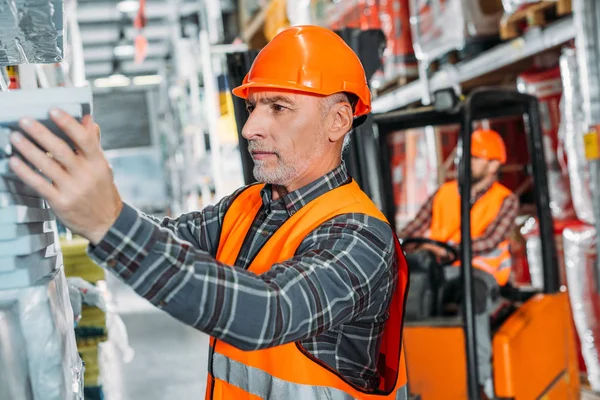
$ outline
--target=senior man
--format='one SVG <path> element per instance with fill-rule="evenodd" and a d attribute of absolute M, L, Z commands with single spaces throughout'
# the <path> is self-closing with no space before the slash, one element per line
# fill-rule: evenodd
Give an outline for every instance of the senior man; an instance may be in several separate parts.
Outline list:
<path fill-rule="evenodd" d="M 207 399 L 406 399 L 407 381 L 401 339 L 403 310 L 408 280 L 405 260 L 396 238 L 384 216 L 350 178 L 342 162 L 343 145 L 356 120 L 370 112 L 370 95 L 362 65 L 351 49 L 334 32 L 312 25 L 285 29 L 260 52 L 241 86 L 232 92 L 245 99 L 250 116 L 242 130 L 255 164 L 254 175 L 261 183 L 240 189 L 214 206 L 173 219 L 154 220 L 122 202 L 90 117 L 80 123 L 56 109 L 50 117 L 75 142 L 76 152 L 34 120 L 26 119 L 20 122 L 28 137 L 13 133 L 12 143 L 52 184 L 15 156 L 9 165 L 20 178 L 46 198 L 63 224 L 90 240 L 89 254 L 96 262 L 118 276 L 154 305 L 211 337 Z M 38 149 L 30 140 L 44 148 L 52 157 Z"/>

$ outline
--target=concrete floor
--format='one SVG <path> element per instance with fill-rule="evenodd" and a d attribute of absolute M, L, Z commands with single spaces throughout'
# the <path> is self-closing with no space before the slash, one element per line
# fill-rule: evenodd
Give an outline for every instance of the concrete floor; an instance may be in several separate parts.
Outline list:
<path fill-rule="evenodd" d="M 105 383 L 105 400 L 151 400 L 203 398 L 206 383 L 207 367 L 208 336 L 181 323 L 151 305 L 126 286 L 112 277 L 107 277 L 109 289 L 116 303 L 118 312 L 125 323 L 129 337 L 129 343 L 136 353 L 128 364 L 113 360 L 106 366 L 116 373 L 111 381 Z"/>

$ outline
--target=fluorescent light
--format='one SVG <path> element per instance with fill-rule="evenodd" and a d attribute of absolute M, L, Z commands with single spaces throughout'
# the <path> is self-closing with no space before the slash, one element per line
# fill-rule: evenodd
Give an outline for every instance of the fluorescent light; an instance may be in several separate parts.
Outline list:
<path fill-rule="evenodd" d="M 117 10 L 122 13 L 133 13 L 138 11 L 139 7 L 139 1 L 133 0 L 126 0 L 119 2 L 117 5 Z"/>
<path fill-rule="evenodd" d="M 163 78 L 159 75 L 145 75 L 143 76 L 137 76 L 133 78 L 133 84 L 138 86 L 145 85 L 156 85 L 161 83 Z"/>
<path fill-rule="evenodd" d="M 129 57 L 134 55 L 135 54 L 135 50 L 134 46 L 130 45 L 119 45 L 114 47 L 113 52 L 115 56 L 120 57 Z"/>
<path fill-rule="evenodd" d="M 130 86 L 131 80 L 125 76 L 121 75 L 113 75 L 107 78 L 99 78 L 94 80 L 94 86 L 99 87 L 105 88 L 114 87 L 119 87 Z"/>

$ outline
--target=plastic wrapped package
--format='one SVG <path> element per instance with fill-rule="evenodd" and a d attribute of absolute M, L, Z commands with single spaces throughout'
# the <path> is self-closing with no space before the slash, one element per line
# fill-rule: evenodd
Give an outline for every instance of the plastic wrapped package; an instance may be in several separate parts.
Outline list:
<path fill-rule="evenodd" d="M 599 353 L 600 343 L 600 297 L 597 285 L 598 279 L 595 263 L 597 256 L 594 245 L 595 237 L 595 230 L 592 226 L 565 229 L 563 234 L 564 246 L 564 258 L 569 289 L 569 295 L 576 327 L 581 343 L 581 349 L 587 372 L 587 376 L 592 389 L 596 392 L 600 391 L 600 357 Z"/>
<path fill-rule="evenodd" d="M 418 77 L 418 65 L 416 57 L 414 53 L 410 23 L 410 19 L 409 0 L 379 0 L 379 5 L 378 10 L 381 27 L 387 39 L 387 44 L 383 55 L 384 75 L 384 79 L 389 80 L 399 78 L 407 78 L 410 80 Z"/>
<path fill-rule="evenodd" d="M 73 328 L 73 317 L 69 300 L 66 280 L 63 272 L 60 268 L 50 277 L 34 286 L 18 289 L 0 291 L 0 399 L 23 400 L 78 400 L 83 399 L 83 366 L 77 350 Z"/>
<path fill-rule="evenodd" d="M 538 3 L 541 1 L 539 0 L 502 0 L 502 4 L 505 12 L 507 14 L 512 14 L 518 10 L 523 6 L 530 4 Z"/>
<path fill-rule="evenodd" d="M 55 63 L 63 61 L 63 0 L 0 0 L 0 65 L 13 65 L 31 63 L 41 64 L 46 63 Z"/>
<path fill-rule="evenodd" d="M 577 218 L 593 225 L 594 218 L 591 189 L 589 165 L 586 159 L 584 147 L 585 119 L 584 106 L 580 83 L 579 71 L 577 62 L 576 49 L 565 47 L 560 58 L 560 70 L 562 79 L 563 93 L 561 104 L 562 116 L 559 135 L 564 142 L 566 156 L 568 161 L 567 166 L 569 174 L 573 205 Z"/>
<path fill-rule="evenodd" d="M 420 208 L 438 187 L 438 159 L 435 140 L 435 131 L 433 126 L 396 132 L 388 136 L 388 144 L 391 150 L 390 159 L 394 198 L 396 209 L 395 223 L 397 228 L 401 229 L 414 218 Z"/>
<path fill-rule="evenodd" d="M 557 219 L 568 219 L 574 217 L 574 210 L 571 195 L 569 175 L 562 136 L 559 136 L 559 128 L 561 124 L 561 117 L 560 104 L 563 91 L 559 66 L 548 69 L 533 69 L 519 75 L 517 81 L 518 91 L 538 97 L 543 134 L 547 172 L 548 184 L 550 195 L 550 206 L 553 217 Z"/>
<path fill-rule="evenodd" d="M 412 37 L 416 55 L 419 60 L 428 61 L 436 60 L 450 51 L 463 49 L 469 43 L 491 39 L 497 37 L 499 30 L 499 23 L 503 13 L 502 5 L 500 0 L 410 0 Z"/>
<path fill-rule="evenodd" d="M 105 281 L 101 281 L 97 283 L 98 289 L 103 293 L 106 305 L 106 323 L 108 334 L 108 340 L 98 344 L 98 360 L 99 372 L 103 390 L 106 399 L 115 400 L 127 400 L 123 388 L 127 385 L 123 381 L 123 364 L 129 363 L 135 355 L 135 351 L 130 346 L 126 326 L 116 310 L 116 306 Z M 112 275 L 111 279 L 118 279 Z"/>
<path fill-rule="evenodd" d="M 539 289 L 543 289 L 543 268 L 541 248 L 541 241 L 539 235 L 539 225 L 536 218 L 530 217 L 523 225 L 520 232 L 526 242 L 526 246 L 527 262 L 529 266 L 529 273 L 531 277 L 531 285 Z M 566 270 L 564 262 L 564 250 L 563 237 L 565 229 L 577 229 L 586 225 L 584 222 L 574 219 L 568 220 L 554 220 L 554 226 L 555 244 L 557 252 L 560 277 L 560 284 L 566 287 L 567 283 Z"/>

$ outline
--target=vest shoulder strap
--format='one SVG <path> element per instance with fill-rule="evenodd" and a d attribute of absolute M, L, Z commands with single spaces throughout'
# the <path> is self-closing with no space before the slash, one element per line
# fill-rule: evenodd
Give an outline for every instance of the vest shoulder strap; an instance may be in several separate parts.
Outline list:
<path fill-rule="evenodd" d="M 265 184 L 253 184 L 241 190 L 237 195 L 227 210 L 222 224 L 217 253 L 217 259 L 223 253 L 224 247 L 231 239 L 231 235 L 235 227 L 247 227 L 246 232 L 250 229 L 256 215 L 262 204 L 260 192 L 264 188 Z"/>
<path fill-rule="evenodd" d="M 306 235 L 323 223 L 339 215 L 350 213 L 359 213 L 371 216 L 387 223 L 387 221 L 381 212 L 358 186 L 354 180 L 349 183 L 340 186 L 316 198 L 304 206 L 288 219 L 269 240 L 270 243 L 279 242 L 280 248 L 281 257 L 292 257 L 297 247 Z M 247 233 L 251 228 L 253 222 L 262 204 L 260 193 L 262 186 L 247 188 L 236 198 L 226 213 L 223 223 L 217 257 L 220 261 L 230 265 L 234 264 Z"/>

